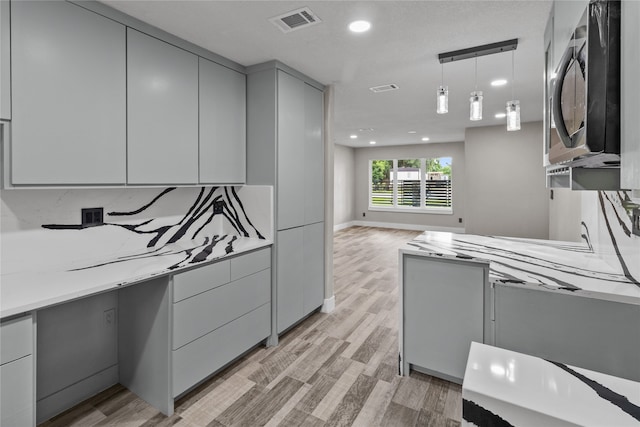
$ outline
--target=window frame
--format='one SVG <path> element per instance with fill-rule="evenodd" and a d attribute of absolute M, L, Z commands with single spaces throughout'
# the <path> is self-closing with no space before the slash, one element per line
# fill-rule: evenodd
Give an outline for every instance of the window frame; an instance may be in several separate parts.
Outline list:
<path fill-rule="evenodd" d="M 410 213 L 421 213 L 453 215 L 453 189 L 452 185 L 453 179 L 453 158 L 449 156 L 452 168 L 449 181 L 451 182 L 451 206 L 445 207 L 438 207 L 426 206 L 426 195 L 427 159 L 439 159 L 448 156 L 442 156 L 438 157 L 420 158 L 420 206 L 412 207 L 398 205 L 398 160 L 412 160 L 410 159 L 368 159 L 368 211 L 387 212 Z M 392 206 L 380 206 L 372 204 L 373 189 L 372 174 L 372 170 L 373 162 L 377 160 L 384 160 L 393 162 L 391 173 L 393 184 L 392 183 L 393 195 L 393 202 Z"/>

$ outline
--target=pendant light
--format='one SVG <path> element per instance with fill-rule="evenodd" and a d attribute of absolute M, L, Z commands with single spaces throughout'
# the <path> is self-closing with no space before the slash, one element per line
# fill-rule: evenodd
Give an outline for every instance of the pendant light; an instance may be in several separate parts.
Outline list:
<path fill-rule="evenodd" d="M 520 122 L 520 105 L 519 100 L 515 100 L 514 93 L 515 80 L 514 63 L 514 57 L 515 51 L 512 51 L 512 79 L 511 83 L 512 89 L 512 100 L 506 103 L 507 125 L 507 131 L 516 131 L 521 129 Z"/>
<path fill-rule="evenodd" d="M 475 90 L 471 92 L 470 103 L 470 121 L 477 121 L 482 120 L 482 104 L 483 96 L 482 91 L 477 91 L 477 55 L 475 58 Z"/>
<path fill-rule="evenodd" d="M 437 114 L 444 114 L 448 112 L 448 87 L 443 85 L 443 65 L 441 62 L 441 84 L 437 91 Z"/>

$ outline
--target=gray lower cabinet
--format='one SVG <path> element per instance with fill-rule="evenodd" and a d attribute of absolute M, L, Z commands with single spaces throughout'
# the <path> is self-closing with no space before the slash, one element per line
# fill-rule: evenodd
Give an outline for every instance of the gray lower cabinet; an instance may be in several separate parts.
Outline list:
<path fill-rule="evenodd" d="M 626 301 L 614 297 L 609 300 L 565 292 L 532 288 L 528 286 L 513 284 L 496 284 L 494 289 L 495 299 L 495 346 L 507 349 L 635 381 L 640 381 L 640 365 L 638 358 L 640 354 L 640 304 Z"/>
<path fill-rule="evenodd" d="M 621 14 L 621 172 L 621 188 L 640 190 L 640 122 L 637 117 L 640 110 L 640 82 L 637 77 L 640 66 L 640 55 L 638 55 L 638 47 L 640 43 L 640 28 L 638 24 L 640 20 L 640 2 L 631 0 L 623 0 L 621 5 L 622 9 Z"/>
<path fill-rule="evenodd" d="M 488 282 L 488 265 L 479 263 L 475 264 L 405 254 L 402 258 L 402 270 L 403 332 L 401 337 L 403 344 L 403 373 L 407 376 L 411 367 L 449 380 L 461 383 L 463 378 L 469 349 L 472 341 L 485 342 L 485 300 L 490 292 Z"/>
<path fill-rule="evenodd" d="M 11 105 L 12 131 L 10 167 L 11 185 L 56 185 L 125 184 L 126 174 L 126 40 L 125 26 L 68 2 L 58 1 L 15 1 L 10 3 L 11 13 Z M 2 1 L 2 19 L 4 20 L 8 1 Z M 1 109 L 7 108 L 4 84 Z M 2 61 L 2 82 L 5 83 L 6 63 Z M 3 22 L 2 28 L 3 54 L 6 29 Z"/>
<path fill-rule="evenodd" d="M 277 334 L 282 332 L 322 305 L 324 300 L 324 223 L 316 223 L 277 232 L 277 270 L 278 274 L 277 289 Z"/>
<path fill-rule="evenodd" d="M 194 54 L 132 29 L 127 28 L 127 172 L 127 183 L 132 184 L 198 184 L 198 57 Z"/>
<path fill-rule="evenodd" d="M 7 321 L 0 323 L 0 426 L 30 427 L 35 425 L 34 396 L 33 326 L 31 315 Z"/>
<path fill-rule="evenodd" d="M 199 183 L 225 184 L 244 184 L 246 179 L 246 76 L 240 73 L 203 58 L 199 58 Z"/>
<path fill-rule="evenodd" d="M 11 98 L 10 63 L 10 3 L 7 1 L 0 1 L 0 120 L 11 120 Z"/>
<path fill-rule="evenodd" d="M 178 396 L 205 379 L 269 336 L 271 332 L 271 250 L 267 248 L 201 268 L 206 269 L 215 266 L 220 266 L 210 281 L 205 274 L 196 276 L 192 273 L 201 269 L 175 275 L 173 281 L 174 302 L 177 294 L 190 296 L 173 303 L 172 340 L 172 397 Z M 223 284 L 219 283 L 221 277 L 229 277 L 230 281 Z M 180 291 L 184 287 L 191 289 L 186 293 Z"/>

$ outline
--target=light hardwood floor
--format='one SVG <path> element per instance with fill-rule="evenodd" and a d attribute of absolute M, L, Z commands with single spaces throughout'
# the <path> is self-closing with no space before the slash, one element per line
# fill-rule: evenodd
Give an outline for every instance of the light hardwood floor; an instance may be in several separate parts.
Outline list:
<path fill-rule="evenodd" d="M 398 376 L 398 300 L 397 277 L 398 247 L 420 233 L 415 231 L 354 227 L 336 233 L 334 241 L 334 269 L 336 308 L 332 314 L 315 313 L 282 337 L 279 346 L 271 348 L 257 348 L 177 401 L 174 416 L 166 417 L 118 384 L 43 424 L 48 427 L 59 426 L 263 426 L 459 426 L 461 418 L 461 386 L 415 372 L 404 378 Z"/>

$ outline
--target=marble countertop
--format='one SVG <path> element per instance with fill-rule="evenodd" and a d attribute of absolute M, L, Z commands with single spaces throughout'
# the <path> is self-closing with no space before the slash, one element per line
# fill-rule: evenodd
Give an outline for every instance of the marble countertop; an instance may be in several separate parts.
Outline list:
<path fill-rule="evenodd" d="M 488 263 L 490 267 L 490 281 L 508 284 L 535 286 L 554 291 L 569 292 L 600 298 L 619 298 L 640 304 L 640 284 L 622 268 L 616 269 L 605 262 L 585 243 L 503 237 L 485 236 L 426 231 L 400 248 L 401 253 L 421 256 L 445 258 L 473 262 Z"/>
<path fill-rule="evenodd" d="M 269 239 L 224 235 L 167 244 L 159 248 L 150 248 L 129 253 L 120 252 L 116 255 L 99 257 L 93 259 L 89 257 L 66 264 L 61 262 L 60 266 L 3 273 L 0 277 L 0 319 L 18 314 L 47 307 L 144 281 L 153 278 L 176 273 L 225 258 L 272 245 Z"/>
<path fill-rule="evenodd" d="M 471 346 L 465 372 L 462 394 L 463 400 L 463 420 L 470 425 L 538 426 L 543 425 L 568 426 L 573 425 L 612 426 L 640 426 L 640 383 L 507 350 L 473 342 Z"/>

